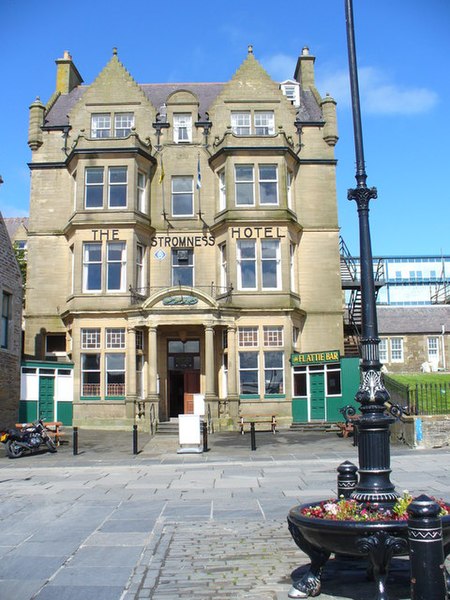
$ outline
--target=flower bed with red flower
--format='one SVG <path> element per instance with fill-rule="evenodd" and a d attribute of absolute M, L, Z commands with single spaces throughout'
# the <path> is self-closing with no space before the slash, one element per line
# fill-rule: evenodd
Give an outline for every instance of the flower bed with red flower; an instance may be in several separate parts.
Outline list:
<path fill-rule="evenodd" d="M 374 503 L 361 503 L 351 499 L 332 499 L 320 502 L 319 504 L 303 508 L 300 512 L 307 517 L 340 521 L 403 521 L 408 519 L 407 509 L 413 498 L 406 489 L 402 496 L 397 500 L 392 509 L 385 509 Z M 450 506 L 441 499 L 432 498 L 441 508 L 440 516 L 444 516 L 450 514 Z"/>

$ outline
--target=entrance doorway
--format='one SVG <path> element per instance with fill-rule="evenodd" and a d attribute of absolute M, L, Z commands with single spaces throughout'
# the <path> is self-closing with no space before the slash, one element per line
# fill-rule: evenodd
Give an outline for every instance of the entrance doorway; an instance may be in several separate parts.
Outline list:
<path fill-rule="evenodd" d="M 54 421 L 54 398 L 55 378 L 52 376 L 41 376 L 39 379 L 39 418 L 45 421 Z"/>
<path fill-rule="evenodd" d="M 168 340 L 168 379 L 169 417 L 178 417 L 178 415 L 192 412 L 193 400 L 193 394 L 200 392 L 200 343 L 198 339 L 184 341 L 180 340 Z"/>

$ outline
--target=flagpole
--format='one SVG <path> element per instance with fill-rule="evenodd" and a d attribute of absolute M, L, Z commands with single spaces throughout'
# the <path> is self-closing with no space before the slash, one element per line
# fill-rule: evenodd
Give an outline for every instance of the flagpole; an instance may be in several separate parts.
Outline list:
<path fill-rule="evenodd" d="M 162 196 L 162 205 L 163 211 L 162 213 L 164 220 L 167 220 L 166 217 L 167 214 L 165 208 L 165 194 L 164 181 L 165 173 L 163 163 L 163 158 L 161 154 L 161 164 L 160 166 L 161 170 L 159 180 L 159 184 L 163 187 L 161 188 Z"/>
<path fill-rule="evenodd" d="M 198 153 L 197 175 L 197 179 L 198 199 L 198 211 L 199 219 L 202 220 L 201 201 L 201 178 L 200 157 L 200 153 Z"/>

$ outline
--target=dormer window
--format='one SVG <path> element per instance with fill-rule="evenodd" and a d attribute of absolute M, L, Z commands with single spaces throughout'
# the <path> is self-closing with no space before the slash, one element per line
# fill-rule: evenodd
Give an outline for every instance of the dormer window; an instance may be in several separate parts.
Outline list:
<path fill-rule="evenodd" d="M 183 143 L 192 142 L 192 115 L 187 113 L 175 113 L 173 116 L 174 138 L 174 143 Z"/>
<path fill-rule="evenodd" d="M 116 113 L 112 115 L 109 113 L 98 113 L 96 114 L 92 114 L 91 121 L 91 138 L 109 138 L 113 137 L 120 138 L 126 138 L 131 132 L 131 130 L 134 126 L 134 113 Z M 112 123 L 114 123 L 114 130 L 112 130 Z"/>
<path fill-rule="evenodd" d="M 251 111 L 231 111 L 231 125 L 233 133 L 238 136 L 258 135 L 265 136 L 272 135 L 275 133 L 274 120 L 274 111 L 253 111 L 253 115 Z"/>
<path fill-rule="evenodd" d="M 294 106 L 299 107 L 300 105 L 300 87 L 298 83 L 292 80 L 286 80 L 279 85 L 283 94 L 291 101 Z"/>

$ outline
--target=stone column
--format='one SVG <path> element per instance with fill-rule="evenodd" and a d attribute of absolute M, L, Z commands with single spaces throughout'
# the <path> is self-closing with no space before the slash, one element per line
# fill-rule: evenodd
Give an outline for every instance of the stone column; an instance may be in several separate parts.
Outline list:
<path fill-rule="evenodd" d="M 148 331 L 148 396 L 151 400 L 155 400 L 158 398 L 157 385 L 157 326 L 149 326 Z"/>
<path fill-rule="evenodd" d="M 135 403 L 137 399 L 136 384 L 136 332 L 134 327 L 127 327 L 126 350 L 126 412 L 128 418 L 135 418 Z"/>
<path fill-rule="evenodd" d="M 227 334 L 228 346 L 228 368 L 227 389 L 228 411 L 229 416 L 234 419 L 237 419 L 239 411 L 238 374 L 238 370 L 236 344 L 236 327 L 235 324 L 228 326 Z"/>
<path fill-rule="evenodd" d="M 214 381 L 214 360 L 215 356 L 214 347 L 214 329 L 212 325 L 209 324 L 205 326 L 205 399 L 211 398 L 215 396 Z"/>

